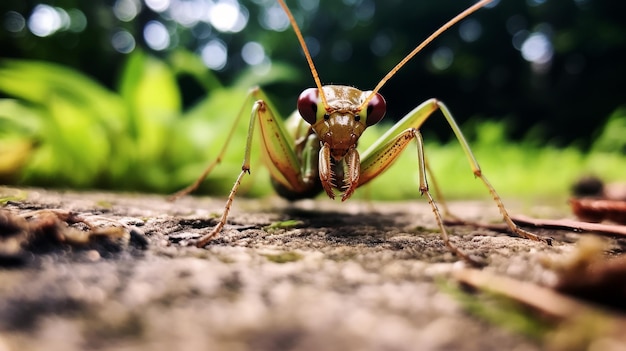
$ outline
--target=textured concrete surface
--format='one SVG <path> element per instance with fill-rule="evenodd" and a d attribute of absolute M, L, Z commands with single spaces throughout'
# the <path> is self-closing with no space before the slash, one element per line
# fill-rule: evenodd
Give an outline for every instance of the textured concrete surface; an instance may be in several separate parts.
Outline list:
<path fill-rule="evenodd" d="M 109 240 L 91 240 L 86 244 L 59 242 L 26 245 L 27 249 L 5 255 L 0 268 L 0 350 L 319 350 L 541 350 L 541 342 L 488 323 L 467 312 L 444 287 L 454 284 L 448 274 L 463 264 L 443 246 L 429 205 L 423 200 L 403 203 L 335 202 L 319 199 L 292 204 L 276 199 L 255 200 L 237 199 L 232 216 L 222 235 L 204 249 L 184 245 L 212 227 L 223 206 L 224 199 L 186 197 L 173 204 L 156 195 L 63 192 L 28 189 L 21 191 L 6 188 L 1 190 L 12 199 L 4 206 L 5 214 L 26 216 L 42 209 L 70 210 L 95 227 L 122 226 L 124 233 Z M 488 265 L 483 269 L 526 280 L 545 281 L 551 277 L 540 262 L 547 257 L 556 257 L 572 250 L 575 235 L 541 232 L 555 238 L 554 246 L 471 227 L 450 227 L 453 242 L 471 255 L 482 258 Z M 452 202 L 451 210 L 466 219 L 500 220 L 493 202 Z M 84 229 L 84 222 L 70 225 Z"/>

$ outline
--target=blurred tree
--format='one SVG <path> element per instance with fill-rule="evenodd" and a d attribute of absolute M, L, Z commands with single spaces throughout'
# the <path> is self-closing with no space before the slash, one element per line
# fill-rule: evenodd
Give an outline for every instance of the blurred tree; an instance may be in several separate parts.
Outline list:
<path fill-rule="evenodd" d="M 446 102 L 461 123 L 472 116 L 507 119 L 512 137 L 521 137 L 531 130 L 542 139 L 564 144 L 576 141 L 587 146 L 611 112 L 626 103 L 623 87 L 626 80 L 626 24 L 622 19 L 626 3 L 612 0 L 496 0 L 493 7 L 480 11 L 439 38 L 403 69 L 381 90 L 389 102 L 389 118 L 398 118 L 428 97 L 436 97 Z M 293 34 L 274 0 L 269 0 L 121 0 L 71 0 L 41 1 L 6 0 L 0 4 L 2 56 L 47 60 L 78 68 L 111 87 L 127 54 L 140 47 L 165 57 L 180 46 L 197 53 L 226 82 L 234 80 L 246 65 L 255 65 L 261 71 L 272 60 L 288 62 L 302 72 L 298 83 L 267 86 L 283 113 L 294 109 L 296 97 L 303 88 L 313 84 Z M 349 84 L 364 89 L 371 89 L 387 71 L 424 38 L 447 20 L 469 5 L 472 1 L 360 0 L 299 0 L 289 2 L 306 36 L 323 82 Z M 184 104 L 191 104 L 203 91 L 183 78 Z M 450 133 L 444 123 L 429 123 L 440 137 Z"/>

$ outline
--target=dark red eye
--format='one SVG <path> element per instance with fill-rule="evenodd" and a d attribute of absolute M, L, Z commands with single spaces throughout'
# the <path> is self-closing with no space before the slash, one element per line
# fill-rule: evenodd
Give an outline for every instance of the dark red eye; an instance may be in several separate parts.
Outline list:
<path fill-rule="evenodd" d="M 385 100 L 382 95 L 376 93 L 373 97 L 369 102 L 367 108 L 366 125 L 369 126 L 373 125 L 379 122 L 384 116 L 386 112 L 386 104 Z"/>
<path fill-rule="evenodd" d="M 301 93 L 298 99 L 297 104 L 297 108 L 300 114 L 306 122 L 310 124 L 314 124 L 317 119 L 317 115 L 319 99 L 319 92 L 317 88 L 308 88 Z"/>

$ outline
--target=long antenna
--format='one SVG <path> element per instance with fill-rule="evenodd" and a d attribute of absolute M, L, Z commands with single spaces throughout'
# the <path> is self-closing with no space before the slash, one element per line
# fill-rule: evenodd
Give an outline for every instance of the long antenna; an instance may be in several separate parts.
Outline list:
<path fill-rule="evenodd" d="M 310 69 L 315 82 L 317 86 L 319 91 L 319 95 L 321 98 L 324 106 L 327 111 L 329 110 L 329 106 L 326 99 L 319 76 L 312 59 L 300 29 L 295 20 L 291 12 L 283 0 L 277 0 L 287 15 L 302 48 Z"/>
<path fill-rule="evenodd" d="M 360 111 L 367 106 L 370 101 L 374 96 L 391 77 L 402 67 L 419 52 L 442 33 L 458 22 L 492 1 L 493 0 L 481 0 L 465 10 L 450 20 L 433 33 L 420 44 L 402 60 L 384 77 L 381 80 L 373 90 L 369 96 L 365 99 L 359 108 Z"/>

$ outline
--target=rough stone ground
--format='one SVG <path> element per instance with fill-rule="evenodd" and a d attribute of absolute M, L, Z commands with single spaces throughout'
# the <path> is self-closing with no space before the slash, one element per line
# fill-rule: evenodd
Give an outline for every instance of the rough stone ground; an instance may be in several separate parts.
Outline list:
<path fill-rule="evenodd" d="M 10 202 L 4 207 L 16 214 L 44 208 L 71 210 L 98 226 L 111 226 L 111 219 L 136 231 L 125 244 L 79 247 L 62 244 L 44 251 L 29 250 L 22 265 L 0 267 L 0 350 L 397 350 L 505 350 L 526 351 L 542 349 L 542 343 L 471 315 L 442 287 L 451 284 L 450 271 L 464 265 L 442 244 L 429 205 L 423 201 L 401 203 L 335 202 L 320 199 L 290 204 L 277 199 L 253 200 L 237 199 L 229 223 L 221 236 L 204 249 L 184 246 L 185 242 L 212 227 L 223 206 L 223 199 L 187 197 L 172 203 L 157 195 L 60 192 L 25 188 L 26 199 Z M 546 257 L 556 257 L 570 251 L 579 235 L 554 232 L 539 232 L 554 237 L 554 246 L 470 227 L 449 228 L 454 242 L 465 251 L 488 262 L 486 270 L 525 280 L 544 281 L 551 278 L 539 261 Z M 467 219 L 499 220 L 493 202 L 452 202 L 451 211 Z M 287 220 L 297 220 L 294 227 L 267 229 L 269 224 Z M 140 238 L 147 238 L 147 249 Z"/>

